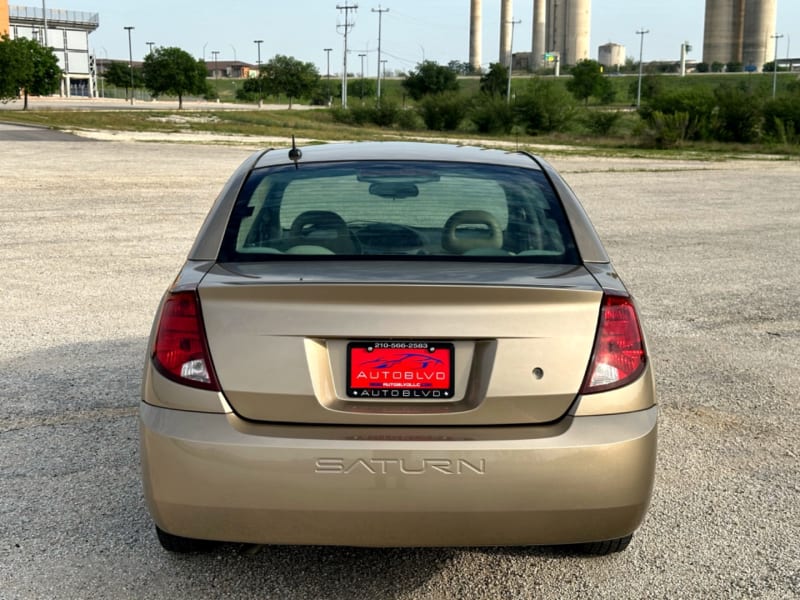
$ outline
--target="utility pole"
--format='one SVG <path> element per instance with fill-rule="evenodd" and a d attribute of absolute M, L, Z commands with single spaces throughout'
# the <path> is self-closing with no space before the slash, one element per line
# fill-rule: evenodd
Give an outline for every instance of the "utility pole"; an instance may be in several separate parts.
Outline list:
<path fill-rule="evenodd" d="M 381 94 L 381 49 L 382 27 L 382 15 L 389 12 L 389 8 L 383 10 L 380 4 L 378 9 L 371 9 L 373 13 L 378 13 L 379 22 L 378 35 L 378 56 L 377 54 L 378 62 L 377 85 L 377 96 L 378 102 L 380 102 Z"/>
<path fill-rule="evenodd" d="M 513 20 L 513 19 L 507 22 L 511 25 L 511 32 L 510 45 L 509 56 L 508 71 L 507 94 L 507 104 L 510 104 L 511 96 L 511 88 L 513 65 L 513 43 L 515 26 L 523 22 L 520 20 Z"/>
<path fill-rule="evenodd" d="M 782 34 L 774 34 L 769 37 L 775 40 L 775 47 L 773 69 L 773 83 L 772 96 L 773 100 L 776 96 L 777 88 L 777 72 L 778 50 L 778 40 L 785 36 Z"/>
<path fill-rule="evenodd" d="M 347 3 L 343 5 L 337 5 L 336 8 L 341 11 L 344 11 L 345 17 L 344 25 L 336 28 L 343 30 L 344 44 L 343 62 L 342 85 L 342 108 L 347 108 L 347 82 L 348 78 L 347 65 L 348 43 L 348 36 L 350 29 L 354 28 L 354 23 L 350 23 L 349 15 L 350 11 L 354 11 L 358 8 L 357 4 L 348 5 Z"/>
<path fill-rule="evenodd" d="M 328 106 L 330 106 L 332 102 L 331 100 L 330 79 L 330 54 L 333 48 L 323 48 L 326 53 L 327 63 L 327 73 L 326 78 L 327 82 L 327 86 Z"/>
<path fill-rule="evenodd" d="M 640 47 L 639 68 L 636 106 L 640 108 L 641 98 L 642 81 L 643 69 L 643 46 L 644 36 L 649 33 L 649 30 L 642 29 L 636 32 L 636 34 L 641 36 Z"/>
<path fill-rule="evenodd" d="M 129 63 L 130 79 L 131 93 L 130 102 L 132 106 L 134 103 L 134 80 L 132 58 L 132 54 L 131 31 L 136 27 L 130 26 L 125 26 L 124 29 L 128 32 L 129 50 Z"/>
<path fill-rule="evenodd" d="M 148 55 L 153 53 L 153 47 L 155 44 L 155 42 L 150 41 L 145 44 L 148 45 L 149 49 Z"/>

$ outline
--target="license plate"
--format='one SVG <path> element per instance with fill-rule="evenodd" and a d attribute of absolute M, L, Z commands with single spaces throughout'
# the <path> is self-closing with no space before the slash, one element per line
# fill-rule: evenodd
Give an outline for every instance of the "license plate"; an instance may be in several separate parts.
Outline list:
<path fill-rule="evenodd" d="M 347 343 L 347 393 L 349 398 L 365 400 L 416 401 L 433 400 L 451 401 L 454 391 L 454 347 L 452 343 L 415 341 L 359 341 Z"/>

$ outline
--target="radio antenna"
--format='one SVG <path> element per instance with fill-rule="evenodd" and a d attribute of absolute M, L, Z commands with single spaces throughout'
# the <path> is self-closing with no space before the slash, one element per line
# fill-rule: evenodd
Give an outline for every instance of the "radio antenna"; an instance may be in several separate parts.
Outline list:
<path fill-rule="evenodd" d="M 295 163 L 296 169 L 299 169 L 299 162 L 302 157 L 302 151 L 297 147 L 294 134 L 292 136 L 292 147 L 290 150 L 288 155 L 290 160 L 291 160 Z"/>

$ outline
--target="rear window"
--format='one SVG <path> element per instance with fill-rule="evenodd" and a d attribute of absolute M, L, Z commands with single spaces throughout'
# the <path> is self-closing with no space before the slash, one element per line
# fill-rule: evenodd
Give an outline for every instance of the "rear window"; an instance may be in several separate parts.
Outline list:
<path fill-rule="evenodd" d="M 249 177 L 238 198 L 225 234 L 220 260 L 228 262 L 298 259 L 378 258 L 524 261 L 577 264 L 577 251 L 562 208 L 546 177 L 538 170 L 459 163 L 371 162 L 315 164 L 255 170 Z"/>

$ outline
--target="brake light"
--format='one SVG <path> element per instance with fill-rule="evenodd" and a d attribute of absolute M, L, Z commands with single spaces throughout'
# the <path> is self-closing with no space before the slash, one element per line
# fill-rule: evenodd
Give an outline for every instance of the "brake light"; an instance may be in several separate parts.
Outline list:
<path fill-rule="evenodd" d="M 152 357 L 156 368 L 165 376 L 181 384 L 214 391 L 219 391 L 210 356 L 202 320 L 199 301 L 195 291 L 183 291 L 171 294 L 164 302 L 156 334 Z"/>
<path fill-rule="evenodd" d="M 580 394 L 589 394 L 622 387 L 636 379 L 643 372 L 646 362 L 646 354 L 639 322 L 633 302 L 630 297 L 605 295 L 602 303 L 598 328 L 591 361 Z"/>

